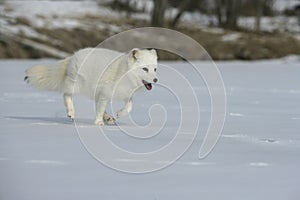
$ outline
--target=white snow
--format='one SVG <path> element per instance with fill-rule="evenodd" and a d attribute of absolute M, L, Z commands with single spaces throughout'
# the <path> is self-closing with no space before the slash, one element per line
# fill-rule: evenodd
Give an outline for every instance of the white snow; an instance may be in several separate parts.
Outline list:
<path fill-rule="evenodd" d="M 66 163 L 61 161 L 49 160 L 28 160 L 24 162 L 26 163 L 33 164 L 44 165 L 57 166 L 66 165 Z"/>
<path fill-rule="evenodd" d="M 300 34 L 300 29 L 299 22 L 297 18 L 298 17 L 280 16 L 275 16 L 273 17 L 262 17 L 261 22 L 261 30 L 270 32 L 277 31 L 285 32 L 288 31 L 292 33 Z M 239 26 L 250 30 L 255 30 L 255 18 L 253 17 L 240 17 L 238 21 Z"/>
<path fill-rule="evenodd" d="M 52 1 L 51 0 L 45 1 L 30 0 L 26 1 L 6 1 L 0 5 L 0 12 L 3 13 L 0 17 L 0 32 L 3 32 L 7 35 L 16 35 L 21 34 L 28 37 L 46 41 L 53 41 L 53 38 L 39 33 L 34 29 L 39 28 L 45 28 L 54 29 L 58 28 L 67 29 L 71 29 L 78 28 L 94 30 L 103 30 L 108 31 L 112 34 L 133 28 L 128 24 L 119 25 L 101 21 L 101 16 L 105 19 L 119 19 L 128 18 L 126 13 L 113 10 L 99 3 L 105 4 L 110 1 Z M 261 24 L 261 30 L 270 32 L 279 31 L 284 32 L 288 31 L 296 38 L 300 38 L 300 27 L 297 17 L 276 16 L 274 17 L 262 17 Z M 224 30 L 220 28 L 210 28 L 217 25 L 217 19 L 215 16 L 203 14 L 198 12 L 185 12 L 181 18 L 182 26 L 199 28 L 200 30 L 216 34 L 223 34 Z M 130 3 L 140 10 L 144 10 L 146 12 L 132 13 L 129 16 L 134 19 L 151 20 L 151 11 L 153 7 L 153 1 L 149 0 L 137 1 L 139 0 L 131 0 Z M 255 21 L 254 17 L 240 17 L 238 21 L 239 26 L 251 30 L 255 30 Z M 276 0 L 275 7 L 280 10 L 294 6 L 297 1 Z M 231 33 L 223 36 L 223 41 L 235 41 L 240 37 L 238 33 Z M 178 9 L 171 8 L 166 10 L 166 18 L 171 19 L 176 15 Z M 16 24 L 17 17 L 24 18 L 29 21 L 29 25 Z M 94 16 L 99 17 L 99 20 L 89 20 L 85 16 Z"/>
<path fill-rule="evenodd" d="M 59 17 L 64 16 L 62 17 L 71 16 L 80 16 L 84 15 L 88 13 L 92 14 L 97 15 L 99 11 L 97 5 L 97 1 L 52 1 L 50 0 L 46 1 L 31 0 L 27 1 L 6 1 L 5 4 L 14 11 L 6 13 L 9 16 L 27 17 L 30 19 L 34 17 L 41 16 L 48 17 L 52 16 Z"/>
<path fill-rule="evenodd" d="M 270 165 L 270 164 L 263 162 L 252 162 L 248 165 L 258 167 L 266 167 Z"/>
<path fill-rule="evenodd" d="M 229 113 L 229 116 L 238 117 L 243 117 L 244 115 L 240 113 Z"/>
<path fill-rule="evenodd" d="M 227 34 L 223 36 L 222 37 L 223 42 L 224 41 L 228 41 L 233 42 L 237 40 L 241 37 L 241 34 L 239 33 L 229 33 L 231 34 Z"/>
<path fill-rule="evenodd" d="M 276 60 L 251 62 L 217 62 L 227 91 L 227 108 L 228 112 L 225 125 L 219 141 L 208 157 L 202 160 L 198 159 L 199 149 L 210 120 L 210 98 L 203 80 L 199 79 L 188 63 L 178 62 L 164 62 L 163 64 L 174 68 L 189 80 L 199 98 L 200 122 L 197 136 L 188 151 L 170 167 L 151 173 L 137 175 L 122 173 L 107 167 L 96 160 L 86 151 L 79 138 L 73 123 L 66 118 L 62 95 L 53 92 L 39 91 L 32 88 L 23 81 L 24 72 L 29 66 L 54 63 L 56 60 L 0 60 L 0 126 L 0 193 L 1 199 L 10 200 L 87 199 L 91 200 L 98 199 L 187 199 L 194 200 L 203 199 L 262 200 L 266 199 L 279 200 L 285 199 L 296 200 L 300 199 L 300 156 L 300 97 L 299 93 L 290 91 L 300 91 L 300 66 L 297 58 L 287 63 L 285 59 Z M 145 152 L 159 148 L 172 139 L 180 121 L 180 106 L 175 97 L 159 85 L 155 85 L 152 91 L 143 93 L 135 97 L 132 117 L 140 126 L 149 123 L 148 109 L 155 104 L 163 104 L 167 113 L 165 128 L 153 138 L 135 139 L 126 135 L 116 126 L 104 127 L 103 129 L 112 142 L 124 149 L 135 152 Z M 94 110 L 93 103 L 85 98 L 74 97 L 78 128 L 86 134 L 99 129 L 94 123 Z M 118 164 L 134 163 L 139 164 L 138 160 L 120 158 Z M 135 130 L 126 118 L 117 121 L 124 126 Z M 181 83 L 175 78 L 168 87 L 180 87 Z M 168 73 L 158 69 L 159 78 L 168 77 Z M 156 159 L 156 163 L 168 163 L 170 160 Z M 199 62 L 204 68 L 208 62 Z M 187 90 L 181 90 L 182 94 L 187 95 Z M 188 112 L 196 112 L 187 106 Z M 155 124 L 149 130 L 156 129 Z M 156 121 L 162 116 L 155 116 Z M 189 134 L 182 136 L 189 138 Z"/>
<path fill-rule="evenodd" d="M 274 5 L 275 9 L 280 10 L 278 11 L 282 11 L 286 9 L 290 9 L 295 8 L 293 7 L 300 4 L 299 1 L 300 0 L 275 0 Z"/>
<path fill-rule="evenodd" d="M 85 16 L 98 16 L 116 18 L 121 17 L 121 14 L 103 6 L 99 5 L 97 1 L 44 1 L 30 0 L 28 1 L 5 1 L 3 5 L 0 5 L 0 10 L 2 14 L 0 20 L 1 27 L 0 32 L 4 32 L 8 34 L 16 35 L 21 33 L 28 37 L 37 38 L 46 41 L 52 40 L 52 39 L 38 33 L 33 29 L 38 28 L 47 28 L 51 29 L 60 28 L 66 29 L 81 28 L 89 28 L 91 29 L 100 28 L 109 30 L 113 33 L 120 32 L 121 29 L 112 24 L 101 23 L 101 21 L 97 22 L 97 23 L 90 20 L 84 20 Z M 20 24 L 15 24 L 17 17 L 24 18 L 29 21 L 29 26 Z"/>

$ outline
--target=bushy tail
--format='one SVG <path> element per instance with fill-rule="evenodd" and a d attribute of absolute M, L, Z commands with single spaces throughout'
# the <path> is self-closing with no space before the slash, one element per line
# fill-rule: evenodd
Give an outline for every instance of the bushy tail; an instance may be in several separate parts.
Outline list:
<path fill-rule="evenodd" d="M 26 81 L 35 88 L 43 90 L 59 91 L 63 91 L 64 82 L 67 72 L 67 68 L 70 58 L 67 58 L 58 62 L 56 65 L 52 66 L 36 66 L 32 67 L 27 70 L 26 71 L 26 75 L 24 79 Z"/>

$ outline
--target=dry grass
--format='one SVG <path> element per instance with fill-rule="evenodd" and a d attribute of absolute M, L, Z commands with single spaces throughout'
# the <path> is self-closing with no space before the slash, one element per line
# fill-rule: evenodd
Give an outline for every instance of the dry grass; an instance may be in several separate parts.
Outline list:
<path fill-rule="evenodd" d="M 235 41 L 223 41 L 222 36 L 232 32 L 218 33 L 214 33 L 195 28 L 180 27 L 177 30 L 191 37 L 201 44 L 214 60 L 230 60 L 234 59 L 251 60 L 283 57 L 292 54 L 300 54 L 300 42 L 286 33 L 262 33 L 258 34 L 253 32 L 240 31 L 241 37 Z M 91 24 L 90 28 L 60 29 L 37 28 L 36 31 L 51 38 L 51 41 L 46 41 L 33 38 L 29 38 L 35 41 L 39 42 L 66 52 L 72 53 L 79 49 L 87 47 L 94 47 L 96 46 L 107 38 L 114 34 L 108 29 L 96 29 Z M 0 34 L 0 58 L 38 58 L 46 56 L 49 57 L 50 55 L 45 54 L 25 45 L 19 43 Z M 133 20 L 129 18 L 125 18 L 120 19 L 109 17 L 84 16 L 86 17 L 77 19 L 83 23 L 97 24 L 99 22 L 106 24 L 111 24 L 121 28 L 123 31 L 131 28 L 147 26 L 147 22 L 142 20 Z M 180 59 L 180 57 L 164 51 L 159 51 L 159 58 L 169 60 Z M 16 23 L 30 26 L 28 20 L 21 18 L 17 18 Z"/>

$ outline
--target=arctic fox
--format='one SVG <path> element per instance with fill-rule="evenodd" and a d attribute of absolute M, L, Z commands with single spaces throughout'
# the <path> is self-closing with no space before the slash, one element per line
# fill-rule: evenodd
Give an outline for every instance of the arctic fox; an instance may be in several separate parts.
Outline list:
<path fill-rule="evenodd" d="M 34 87 L 38 89 L 62 92 L 64 97 L 64 102 L 68 117 L 74 120 L 75 114 L 72 95 L 84 95 L 91 99 L 95 100 L 96 114 L 95 124 L 104 125 L 104 122 L 109 125 L 115 124 L 115 119 L 111 116 L 107 114 L 106 109 L 107 103 L 112 100 L 120 100 L 125 102 L 125 106 L 117 113 L 117 117 L 127 116 L 132 109 L 132 98 L 137 91 L 143 88 L 150 90 L 152 89 L 152 84 L 158 81 L 156 74 L 157 66 L 157 54 L 155 49 L 133 49 L 125 54 L 120 52 L 101 48 L 86 48 L 76 52 L 71 56 L 64 59 L 52 66 L 36 66 L 29 68 L 26 72 L 25 80 Z"/>

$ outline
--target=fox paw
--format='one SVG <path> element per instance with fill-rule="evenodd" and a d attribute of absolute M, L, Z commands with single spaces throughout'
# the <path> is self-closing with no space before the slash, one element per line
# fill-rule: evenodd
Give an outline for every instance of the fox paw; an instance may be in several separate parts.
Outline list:
<path fill-rule="evenodd" d="M 122 109 L 121 110 L 117 112 L 117 118 L 121 118 L 127 116 L 129 113 L 126 111 L 128 110 Z"/>
<path fill-rule="evenodd" d="M 115 124 L 115 119 L 112 117 L 108 117 L 106 120 L 106 124 L 109 125 L 115 125 L 116 123 Z"/>
<path fill-rule="evenodd" d="M 96 119 L 94 123 L 97 125 L 104 126 L 104 124 L 103 120 L 100 120 Z"/>
<path fill-rule="evenodd" d="M 107 125 L 115 125 L 115 119 L 111 116 L 106 113 L 105 113 L 103 118 Z"/>
<path fill-rule="evenodd" d="M 68 114 L 70 113 L 67 114 L 68 118 L 70 118 L 73 122 L 75 118 L 74 114 Z"/>

